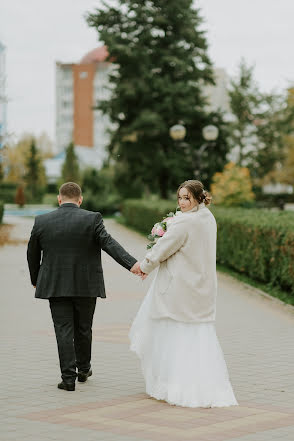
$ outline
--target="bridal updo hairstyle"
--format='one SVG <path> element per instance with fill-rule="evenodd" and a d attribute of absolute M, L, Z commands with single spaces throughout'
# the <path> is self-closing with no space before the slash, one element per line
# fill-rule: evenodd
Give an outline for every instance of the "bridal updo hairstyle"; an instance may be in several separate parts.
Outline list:
<path fill-rule="evenodd" d="M 193 197 L 199 204 L 203 202 L 208 206 L 211 202 L 212 198 L 209 193 L 205 190 L 203 185 L 200 181 L 196 180 L 187 180 L 180 185 L 177 191 L 177 195 L 179 198 L 179 193 L 182 188 L 186 188 Z"/>

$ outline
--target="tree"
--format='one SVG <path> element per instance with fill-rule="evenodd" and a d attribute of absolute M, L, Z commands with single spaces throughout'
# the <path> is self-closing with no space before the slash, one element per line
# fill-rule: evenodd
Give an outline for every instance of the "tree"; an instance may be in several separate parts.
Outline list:
<path fill-rule="evenodd" d="M 107 114 L 115 127 L 111 134 L 109 149 L 111 157 L 115 161 L 121 185 L 120 190 L 127 192 L 131 186 L 138 191 L 147 186 L 152 192 L 159 192 L 163 198 L 167 198 L 169 191 L 173 191 L 181 181 L 193 176 L 196 165 L 194 151 L 200 148 L 203 143 L 201 132 L 203 126 L 209 123 L 210 119 L 205 110 L 206 100 L 203 95 L 203 86 L 208 83 L 213 83 L 212 67 L 207 52 L 207 43 L 204 33 L 200 28 L 202 21 L 199 10 L 194 7 L 192 0 L 146 0 L 139 2 L 135 0 L 119 0 L 117 7 L 105 4 L 93 13 L 88 14 L 87 20 L 89 25 L 97 29 L 100 40 L 104 42 L 109 52 L 109 61 L 115 62 L 110 78 L 111 98 L 98 103 L 98 108 Z M 187 135 L 184 143 L 173 141 L 169 135 L 169 128 L 182 120 L 187 130 Z"/>
<path fill-rule="evenodd" d="M 19 205 L 19 207 L 23 207 L 25 204 L 25 195 L 24 190 L 22 185 L 20 185 L 17 189 L 15 197 L 15 203 Z"/>
<path fill-rule="evenodd" d="M 54 156 L 53 149 L 53 145 L 52 141 L 48 135 L 44 130 L 36 139 L 36 145 L 38 150 L 44 159 L 51 158 Z"/>
<path fill-rule="evenodd" d="M 283 139 L 283 157 L 282 161 L 278 162 L 272 176 L 269 176 L 269 180 L 273 182 L 279 182 L 285 184 L 294 186 L 294 88 L 290 88 L 288 91 L 287 106 L 287 118 L 285 121 L 285 130 L 286 134 Z"/>
<path fill-rule="evenodd" d="M 32 139 L 29 152 L 26 159 L 25 164 L 25 169 L 24 180 L 26 183 L 26 192 L 30 201 L 33 202 L 40 202 L 44 193 L 45 188 L 46 184 L 45 171 L 42 162 L 41 158 L 36 147 L 35 141 L 36 140 Z"/>
<path fill-rule="evenodd" d="M 66 155 L 64 163 L 62 169 L 62 178 L 63 182 L 74 182 L 78 183 L 80 180 L 80 176 L 78 158 L 74 150 L 74 146 L 72 142 L 68 145 L 68 146 L 66 150 Z"/>
<path fill-rule="evenodd" d="M 252 191 L 252 184 L 249 169 L 244 167 L 240 167 L 232 162 L 226 164 L 222 173 L 216 173 L 213 178 L 213 182 L 211 186 L 211 190 L 213 198 L 213 201 L 216 205 L 219 204 L 223 206 L 237 206 L 251 203 L 254 199 L 254 194 Z"/>
<path fill-rule="evenodd" d="M 29 154 L 31 144 L 33 139 L 33 135 L 29 133 L 24 133 L 20 138 L 16 144 L 8 144 L 5 150 L 5 154 L 3 159 L 4 167 L 6 171 L 5 176 L 5 181 L 16 183 L 18 184 L 24 182 L 24 177 L 26 170 L 26 161 Z"/>
<path fill-rule="evenodd" d="M 231 87 L 229 91 L 230 103 L 233 119 L 230 125 L 229 141 L 234 159 L 240 166 L 245 166 L 249 168 L 251 175 L 257 185 L 262 185 L 263 178 L 273 171 L 276 163 L 282 159 L 283 153 L 284 136 L 288 131 L 288 126 L 290 115 L 286 97 L 284 93 L 262 93 L 259 89 L 253 77 L 253 66 L 248 66 L 243 59 L 239 67 L 239 73 L 237 78 L 231 81 Z"/>

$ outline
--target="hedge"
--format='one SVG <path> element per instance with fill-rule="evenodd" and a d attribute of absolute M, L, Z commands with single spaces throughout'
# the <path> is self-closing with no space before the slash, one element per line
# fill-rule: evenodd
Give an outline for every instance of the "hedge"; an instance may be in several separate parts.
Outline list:
<path fill-rule="evenodd" d="M 278 285 L 283 289 L 289 291 L 294 294 L 294 213 L 290 212 L 273 211 L 257 209 L 236 209 L 228 208 L 212 207 L 212 211 L 215 216 L 218 227 L 217 254 L 217 261 L 247 275 L 253 279 L 274 285 Z"/>
<path fill-rule="evenodd" d="M 82 208 L 87 210 L 94 211 L 98 211 L 104 215 L 111 215 L 119 211 L 121 202 L 120 198 L 118 196 L 110 194 L 106 196 L 102 195 L 96 195 L 88 191 L 83 193 L 83 199 Z"/>
<path fill-rule="evenodd" d="M 4 204 L 1 200 L 0 202 L 0 224 L 2 223 L 4 212 Z"/>
<path fill-rule="evenodd" d="M 217 242 L 217 261 L 239 272 L 247 275 L 251 278 L 262 282 L 280 286 L 284 290 L 291 292 L 294 296 L 294 212 L 274 211 L 258 209 L 230 208 L 224 208 L 212 206 L 211 210 L 216 219 L 218 227 Z M 160 220 L 170 211 L 175 211 L 176 203 L 172 201 L 161 201 L 127 200 L 123 202 L 122 212 L 127 224 L 148 235 L 154 223 Z"/>
<path fill-rule="evenodd" d="M 15 203 L 15 198 L 16 192 L 18 185 L 14 183 L 10 183 L 2 182 L 0 185 L 0 200 L 6 203 Z"/>
<path fill-rule="evenodd" d="M 164 217 L 170 212 L 175 212 L 177 206 L 176 201 L 164 200 L 154 200 L 128 199 L 123 201 L 122 206 L 122 214 L 126 221 L 128 225 L 147 235 L 149 234 L 154 224 L 159 221 Z"/>

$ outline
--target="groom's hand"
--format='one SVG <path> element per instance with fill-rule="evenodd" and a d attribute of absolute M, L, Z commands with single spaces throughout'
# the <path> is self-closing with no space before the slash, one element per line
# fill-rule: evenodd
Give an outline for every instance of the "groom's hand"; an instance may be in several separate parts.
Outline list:
<path fill-rule="evenodd" d="M 139 262 L 137 261 L 130 270 L 132 273 L 137 275 L 141 275 L 141 271 Z"/>
<path fill-rule="evenodd" d="M 140 264 L 139 262 L 136 262 L 130 270 L 132 273 L 137 275 L 141 277 L 143 281 L 147 276 L 147 274 L 146 274 L 141 271 Z"/>

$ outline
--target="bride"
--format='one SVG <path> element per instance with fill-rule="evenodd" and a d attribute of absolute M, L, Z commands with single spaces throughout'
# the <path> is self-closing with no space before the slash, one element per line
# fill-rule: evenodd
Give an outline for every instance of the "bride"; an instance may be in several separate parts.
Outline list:
<path fill-rule="evenodd" d="M 216 225 L 215 218 L 207 207 L 211 199 L 200 181 L 190 179 L 181 184 L 177 193 L 180 210 L 168 225 L 166 232 L 150 250 L 138 268 L 146 275 L 156 269 L 156 275 L 131 327 L 130 334 L 131 348 L 140 358 L 146 385 L 146 393 L 159 400 L 164 400 L 171 404 L 187 407 L 218 407 L 238 405 L 230 381 L 225 360 L 215 330 L 217 284 L 216 269 Z"/>

